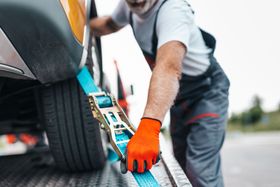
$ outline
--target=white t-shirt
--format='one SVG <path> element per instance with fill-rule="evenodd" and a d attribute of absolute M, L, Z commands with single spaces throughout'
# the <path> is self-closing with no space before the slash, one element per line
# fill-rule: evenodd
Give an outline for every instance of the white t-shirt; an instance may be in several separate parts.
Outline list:
<path fill-rule="evenodd" d="M 187 52 L 183 62 L 183 73 L 188 75 L 195 76 L 202 74 L 206 71 L 210 64 L 209 54 L 210 54 L 212 50 L 206 46 L 201 33 L 194 21 L 194 15 L 191 8 L 188 4 L 186 0 L 168 0 L 165 4 L 164 3 L 159 11 L 156 28 L 158 43 L 157 48 L 160 48 L 164 44 L 170 41 L 180 41 L 186 46 Z M 158 0 L 156 5 L 144 15 L 140 17 L 134 14 L 132 15 L 135 37 L 141 49 L 152 54 L 152 39 L 156 14 L 157 11 L 163 0 Z M 117 25 L 121 27 L 129 24 L 130 9 L 124 0 L 120 0 L 119 4 L 112 15 L 112 19 Z"/>

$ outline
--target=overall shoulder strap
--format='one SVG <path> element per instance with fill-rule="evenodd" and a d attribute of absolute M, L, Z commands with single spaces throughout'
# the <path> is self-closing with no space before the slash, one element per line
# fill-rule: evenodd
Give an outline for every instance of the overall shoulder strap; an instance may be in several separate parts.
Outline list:
<path fill-rule="evenodd" d="M 131 11 L 129 13 L 129 23 L 131 26 L 134 36 L 135 36 L 135 33 L 133 24 L 133 20 L 132 15 L 133 15 Z"/>
<path fill-rule="evenodd" d="M 155 57 L 156 57 L 157 51 L 158 39 L 156 30 L 158 15 L 161 8 L 167 1 L 168 0 L 164 0 L 159 7 L 156 13 L 155 20 L 153 28 L 152 43 L 152 52 L 154 56 Z"/>
<path fill-rule="evenodd" d="M 158 39 L 156 29 L 158 16 L 160 9 L 167 1 L 168 0 L 164 0 L 159 7 L 156 13 L 155 20 L 153 28 L 152 41 L 152 51 L 153 55 L 152 55 L 154 59 L 155 60 L 157 52 Z M 214 53 L 216 46 L 216 40 L 214 36 L 200 28 L 199 28 L 202 34 L 202 36 L 206 45 L 210 48 L 212 49 L 212 54 Z M 135 35 L 133 24 L 132 12 L 130 10 L 129 17 L 129 22 L 132 28 L 134 35 Z M 194 15 L 194 11 L 192 9 L 192 11 Z M 190 6 L 189 3 L 188 6 Z"/>
<path fill-rule="evenodd" d="M 157 51 L 157 47 L 158 41 L 156 30 L 157 20 L 159 11 L 162 6 L 167 0 L 164 0 L 159 7 L 156 13 L 155 20 L 153 27 L 152 40 L 152 58 L 155 58 L 152 60 L 155 60 L 156 55 Z M 135 35 L 134 27 L 133 18 L 133 14 L 130 10 L 129 15 L 129 23 L 131 26 L 133 31 L 134 37 Z M 150 54 L 149 55 L 150 57 Z"/>
<path fill-rule="evenodd" d="M 211 54 L 213 55 L 216 47 L 216 41 L 215 37 L 211 34 L 207 32 L 200 28 L 199 28 L 202 35 L 204 41 L 207 47 L 211 48 L 212 50 Z"/>

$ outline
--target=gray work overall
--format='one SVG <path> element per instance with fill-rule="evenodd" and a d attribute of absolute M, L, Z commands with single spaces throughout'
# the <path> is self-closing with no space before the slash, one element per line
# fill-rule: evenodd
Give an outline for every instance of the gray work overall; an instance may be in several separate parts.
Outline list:
<path fill-rule="evenodd" d="M 171 109 L 171 119 L 170 130 L 172 141 L 174 154 L 179 163 L 187 175 L 190 181 L 194 187 L 220 187 L 224 186 L 221 168 L 220 150 L 224 141 L 227 118 L 229 81 L 224 72 L 214 57 L 214 53 L 216 42 L 215 38 L 208 33 L 200 29 L 205 43 L 213 51 L 209 55 L 210 61 L 210 65 L 206 72 L 198 76 L 191 76 L 183 74 L 180 83 L 180 88 L 176 99 Z M 161 7 L 167 0 L 164 0 L 157 11 L 154 26 L 152 43 L 153 55 L 142 50 L 145 57 L 151 69 L 154 69 L 156 56 L 158 39 L 156 33 L 156 25 L 158 13 Z M 130 24 L 133 29 L 133 24 L 132 13 L 130 13 Z"/>

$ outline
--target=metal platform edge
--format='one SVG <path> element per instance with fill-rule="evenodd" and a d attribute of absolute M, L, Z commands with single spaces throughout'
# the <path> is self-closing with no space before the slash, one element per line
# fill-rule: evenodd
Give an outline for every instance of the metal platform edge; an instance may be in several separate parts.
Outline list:
<path fill-rule="evenodd" d="M 161 158 L 162 156 L 162 162 L 167 173 L 172 184 L 172 186 L 177 187 L 192 187 L 192 185 L 184 172 L 175 158 L 171 152 L 172 152 L 169 147 L 167 142 L 163 136 L 162 134 L 160 137 L 161 145 L 163 145 L 165 146 L 161 146 L 162 153 Z"/>

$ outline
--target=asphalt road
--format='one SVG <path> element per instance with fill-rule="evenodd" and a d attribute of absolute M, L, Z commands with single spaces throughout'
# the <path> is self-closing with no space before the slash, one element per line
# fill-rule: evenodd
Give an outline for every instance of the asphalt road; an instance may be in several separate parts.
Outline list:
<path fill-rule="evenodd" d="M 238 133 L 234 134 L 229 134 L 222 151 L 223 159 L 223 169 L 225 184 L 226 187 L 235 187 L 239 186 L 246 187 L 279 187 L 280 185 L 280 132 L 271 132 L 269 133 L 258 133 L 242 134 Z"/>

